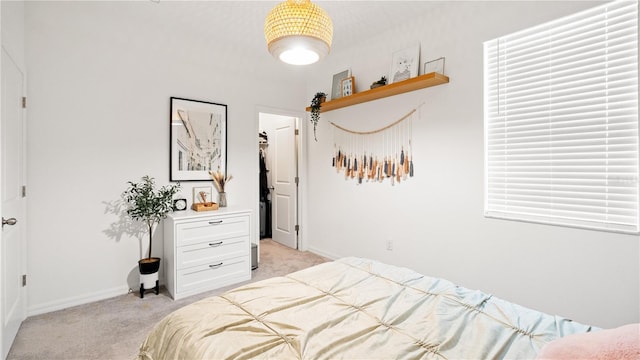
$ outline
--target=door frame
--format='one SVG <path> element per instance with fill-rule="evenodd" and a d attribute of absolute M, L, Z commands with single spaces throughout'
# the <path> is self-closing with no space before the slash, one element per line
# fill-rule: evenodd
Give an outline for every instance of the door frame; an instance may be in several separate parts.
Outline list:
<path fill-rule="evenodd" d="M 297 239 L 298 251 L 306 251 L 307 248 L 305 238 L 305 228 L 307 212 L 305 199 L 307 198 L 306 194 L 307 184 L 307 165 L 306 161 L 307 153 L 307 134 L 308 130 L 307 117 L 305 111 L 297 111 L 265 106 L 257 106 L 255 119 L 256 137 L 254 148 L 254 153 L 259 154 L 259 146 L 257 136 L 259 130 L 260 120 L 260 114 L 262 113 L 280 116 L 292 117 L 296 119 L 296 127 L 299 135 L 295 136 L 297 154 L 296 154 L 299 182 L 297 188 L 297 216 L 299 228 Z M 259 187 L 256 185 L 255 196 L 255 200 L 256 214 L 259 214 Z M 256 221 L 256 230 L 259 235 L 260 227 L 259 221 Z M 259 166 L 256 164 L 256 176 L 259 176 Z"/>

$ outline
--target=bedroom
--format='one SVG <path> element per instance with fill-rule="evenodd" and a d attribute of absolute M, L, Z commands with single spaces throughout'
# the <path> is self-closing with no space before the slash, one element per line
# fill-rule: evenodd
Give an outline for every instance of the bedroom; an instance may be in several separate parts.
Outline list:
<path fill-rule="evenodd" d="M 350 67 L 361 90 L 388 72 L 391 52 L 417 42 L 421 44 L 421 60 L 446 56 L 449 84 L 328 113 L 321 117 L 316 143 L 304 121 L 307 169 L 302 222 L 302 248 L 334 258 L 355 255 L 404 266 L 530 307 L 605 328 L 640 321 L 640 247 L 638 236 L 490 219 L 483 217 L 483 159 L 482 42 L 527 27 L 594 6 L 594 2 L 436 2 L 391 27 L 380 26 L 367 30 L 369 36 L 346 42 L 321 63 L 303 69 L 277 63 L 266 51 L 260 32 L 266 11 L 275 3 L 255 4 L 257 10 L 244 13 L 246 26 L 225 22 L 234 43 L 223 41 L 227 34 L 201 32 L 214 13 L 235 13 L 233 2 L 185 4 L 160 1 L 128 3 L 57 2 L 2 3 L 2 41 L 27 71 L 27 128 L 27 315 L 34 315 L 127 293 L 127 278 L 138 260 L 139 244 L 134 238 L 113 238 L 106 232 L 117 217 L 105 212 L 106 204 L 117 199 L 128 181 L 149 173 L 163 183 L 168 182 L 168 102 L 171 95 L 223 103 L 229 105 L 229 171 L 235 178 L 229 185 L 229 204 L 257 211 L 257 108 L 268 107 L 301 113 L 315 92 L 329 89 L 332 74 Z M 420 120 L 414 123 L 414 137 L 420 140 L 416 150 L 416 177 L 399 185 L 356 186 L 336 175 L 329 162 L 333 145 L 328 121 L 362 124 L 396 118 L 423 102 Z M 259 37 L 259 48 L 241 47 L 252 37 Z M 386 241 L 393 240 L 393 251 L 386 250 Z M 337 46 L 341 35 L 333 35 Z M 365 224 L 384 224 L 378 228 Z"/>

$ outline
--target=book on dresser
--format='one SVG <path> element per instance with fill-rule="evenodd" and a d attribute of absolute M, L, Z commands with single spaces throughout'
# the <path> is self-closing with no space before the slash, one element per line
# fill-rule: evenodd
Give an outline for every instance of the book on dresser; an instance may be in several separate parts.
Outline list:
<path fill-rule="evenodd" d="M 250 210 L 226 208 L 222 210 L 203 212 L 189 211 L 171 213 L 164 221 L 164 259 L 166 287 L 173 299 L 177 300 L 189 296 L 251 279 L 251 230 L 253 226 L 252 212 Z"/>

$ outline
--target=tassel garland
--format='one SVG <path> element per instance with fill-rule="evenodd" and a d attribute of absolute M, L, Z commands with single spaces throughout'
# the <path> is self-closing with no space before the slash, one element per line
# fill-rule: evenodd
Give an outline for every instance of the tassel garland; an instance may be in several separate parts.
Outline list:
<path fill-rule="evenodd" d="M 346 179 L 356 179 L 358 184 L 365 182 L 382 182 L 388 178 L 392 185 L 414 176 L 412 145 L 412 123 L 414 114 L 417 110 L 414 109 L 399 120 L 389 125 L 377 130 L 365 132 L 359 132 L 346 129 L 333 123 L 334 131 L 334 154 L 332 160 L 332 165 L 338 173 L 343 173 Z"/>

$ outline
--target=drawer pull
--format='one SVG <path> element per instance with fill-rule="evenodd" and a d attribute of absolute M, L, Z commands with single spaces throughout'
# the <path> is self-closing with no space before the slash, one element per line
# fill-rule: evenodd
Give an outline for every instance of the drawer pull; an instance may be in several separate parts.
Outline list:
<path fill-rule="evenodd" d="M 216 243 L 209 243 L 209 246 L 214 247 L 216 247 L 224 243 L 222 242 L 224 241 L 220 241 Z"/>
<path fill-rule="evenodd" d="M 220 224 L 224 221 L 223 220 L 220 220 L 216 221 L 209 221 L 210 226 L 211 225 L 215 225 Z"/>
<path fill-rule="evenodd" d="M 219 267 L 223 265 L 223 262 L 219 262 L 221 263 L 209 265 L 209 267 L 213 269 L 214 268 L 215 268 Z"/>

